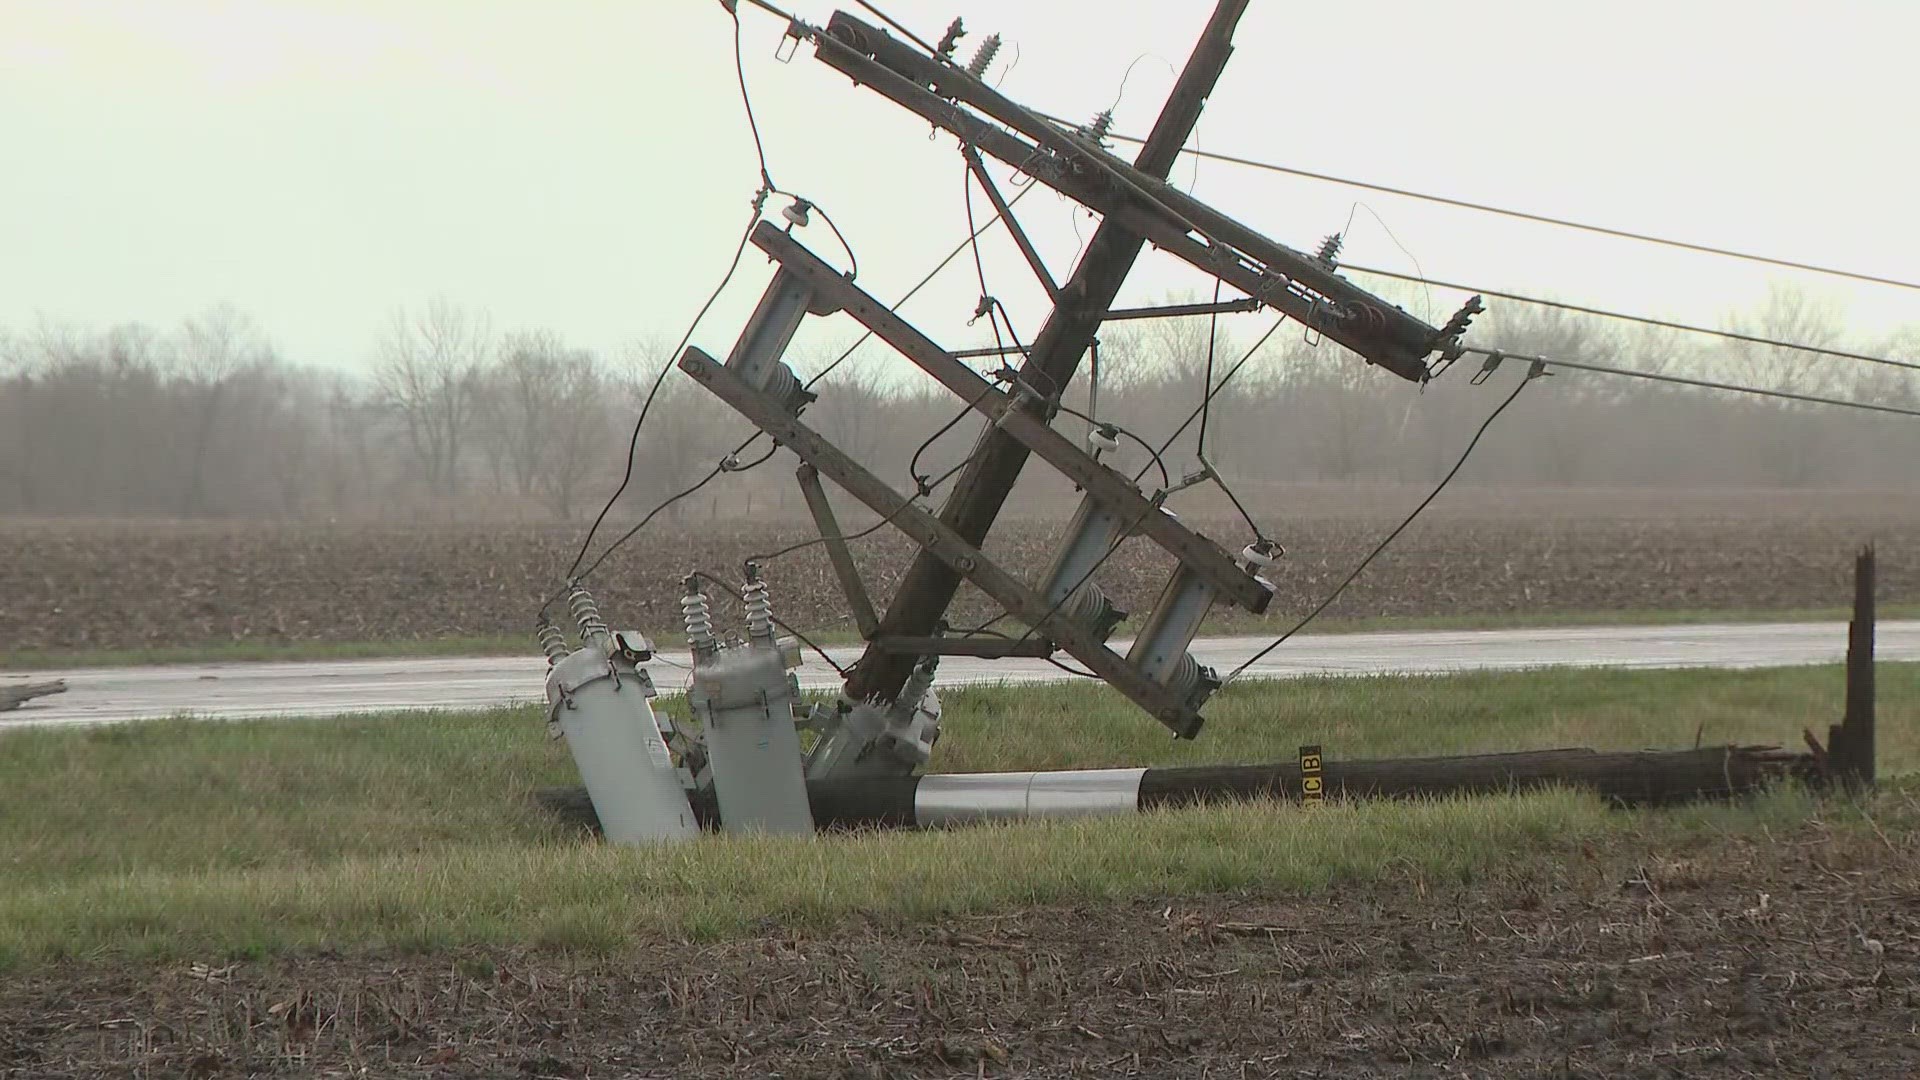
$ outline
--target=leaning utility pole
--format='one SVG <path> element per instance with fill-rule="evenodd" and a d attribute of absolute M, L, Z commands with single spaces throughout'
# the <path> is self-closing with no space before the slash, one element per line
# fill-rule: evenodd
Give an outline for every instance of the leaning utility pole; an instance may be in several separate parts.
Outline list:
<path fill-rule="evenodd" d="M 1034 341 L 1021 378 L 1030 386 L 1063 387 L 1069 384 L 1144 245 L 1145 237 L 1110 217 L 1102 221 L 1068 282 L 1058 290 L 1057 305 Z M 1167 177 L 1232 52 L 1231 38 L 1248 0 L 1220 0 L 1133 166 L 1158 180 Z M 941 520 L 975 547 L 983 542 L 1030 455 L 1027 445 L 999 428 L 988 426 L 980 446 L 943 506 Z M 924 550 L 917 555 L 882 618 L 879 633 L 889 636 L 925 636 L 934 633 L 959 587 L 961 577 L 943 560 Z M 890 652 L 871 642 L 848 680 L 847 695 L 858 700 L 892 700 L 904 685 L 917 658 Z"/>
<path fill-rule="evenodd" d="M 792 20 L 787 36 L 815 43 L 817 59 L 957 137 L 965 165 L 1056 305 L 1020 365 L 983 375 L 803 246 L 791 233 L 808 219 L 803 203 L 785 213 L 789 229 L 762 220 L 749 236 L 779 267 L 724 362 L 690 345 L 679 367 L 804 462 L 797 478 L 852 612 L 869 644 L 835 705 L 817 707 L 808 722 L 819 732 L 805 763 L 808 779 L 903 776 L 927 760 L 939 730 L 939 705 L 932 686 L 940 656 L 1044 656 L 1064 651 L 1184 739 L 1199 732 L 1203 704 L 1222 682 L 1190 653 L 1191 641 L 1216 601 L 1259 614 L 1271 600 L 1272 585 L 1259 576 L 1278 551 L 1261 537 L 1234 556 L 1178 520 L 1164 502 L 1174 492 L 1213 475 L 1209 468 L 1152 493 L 1101 458 L 1116 447 L 1112 425 L 1098 425 L 1082 447 L 1051 426 L 1064 394 L 1104 320 L 1269 308 L 1403 378 L 1418 382 L 1429 378 L 1428 353 L 1457 358 L 1472 304 L 1438 330 L 1339 276 L 1332 241 L 1313 256 L 1279 244 L 1165 181 L 1231 51 L 1230 38 L 1248 0 L 1221 0 L 1136 162 L 1124 161 L 1105 148 L 1106 113 L 1082 128 L 1063 127 L 1006 98 L 982 79 L 998 43 L 992 36 L 964 67 L 952 58 L 958 19 L 937 49 L 921 51 L 842 11 L 823 28 Z M 843 311 L 981 415 L 986 423 L 956 487 L 937 514 L 860 464 L 806 423 L 802 414 L 814 397 L 781 358 L 804 319 Z M 981 546 L 1030 455 L 1038 455 L 1082 492 L 1081 503 L 1048 567 L 1037 577 L 988 557 Z M 1066 284 L 1057 285 L 984 165 L 987 155 L 1101 214 L 1102 223 Z M 916 542 L 920 551 L 883 616 L 875 614 L 821 482 L 828 480 Z M 1123 655 L 1107 642 L 1123 617 L 1091 578 L 1119 545 L 1137 534 L 1174 556 L 1176 567 Z M 1142 248 L 1150 243 L 1245 295 L 1210 304 L 1115 312 L 1111 307 Z M 962 580 L 979 588 L 1028 630 L 1018 639 L 949 633 L 944 616 Z M 982 315 L 998 303 L 981 297 Z"/>

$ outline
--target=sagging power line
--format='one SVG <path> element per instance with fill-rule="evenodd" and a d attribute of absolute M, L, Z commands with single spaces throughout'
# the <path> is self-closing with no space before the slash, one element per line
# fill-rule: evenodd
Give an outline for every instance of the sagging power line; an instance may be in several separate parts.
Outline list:
<path fill-rule="evenodd" d="M 1183 147 L 1180 153 L 1205 160 L 1210 160 L 1456 207 L 1618 238 L 1854 280 L 1910 290 L 1920 290 L 1919 282 L 1654 235 L 1625 229 L 1580 222 L 1574 220 L 1333 175 L 1222 152 Z M 1106 136 L 1117 141 L 1140 143 L 1140 137 L 1108 131 Z M 1040 112 L 1053 123 L 1071 125 L 1069 121 Z"/>
<path fill-rule="evenodd" d="M 1487 296 L 1599 317 L 1619 320 L 1770 347 L 1911 370 L 1920 370 L 1920 364 L 1861 352 L 1787 341 L 1736 331 L 1708 327 L 1649 316 L 1627 313 L 1410 274 L 1397 271 L 1354 265 L 1343 265 L 1344 270 Z"/>

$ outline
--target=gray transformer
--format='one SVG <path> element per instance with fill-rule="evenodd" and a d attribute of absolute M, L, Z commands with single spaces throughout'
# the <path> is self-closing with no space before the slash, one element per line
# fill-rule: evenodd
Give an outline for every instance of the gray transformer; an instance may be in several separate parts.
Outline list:
<path fill-rule="evenodd" d="M 645 672 L 613 659 L 600 642 L 592 641 L 558 659 L 550 668 L 546 682 L 550 719 L 565 737 L 609 841 L 628 844 L 690 839 L 701 831 L 650 704 L 654 688 Z"/>
<path fill-rule="evenodd" d="M 725 647 L 715 640 L 705 597 L 694 578 L 682 602 L 694 664 L 688 699 L 692 715 L 701 727 L 707 766 L 725 832 L 810 833 L 815 830 L 802 767 L 803 758 L 795 720 L 800 699 L 797 678 L 787 669 L 798 662 L 798 654 L 781 647 L 773 635 L 774 624 L 765 584 L 750 565 L 748 585 L 742 596 L 748 615 L 748 641 Z"/>

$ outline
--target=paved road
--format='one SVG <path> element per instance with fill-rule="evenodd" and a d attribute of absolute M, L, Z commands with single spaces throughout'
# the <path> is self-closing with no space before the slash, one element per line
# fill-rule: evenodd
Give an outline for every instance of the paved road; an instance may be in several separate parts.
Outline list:
<path fill-rule="evenodd" d="M 480 707 L 541 699 L 544 661 L 532 655 L 506 657 L 204 664 L 18 673 L 0 677 L 0 682 L 66 678 L 69 692 L 33 700 L 19 710 L 0 714 L 0 728 L 111 722 L 188 713 L 208 717 L 335 714 L 400 709 Z M 1323 674 L 1429 673 L 1562 666 L 1638 668 L 1779 666 L 1837 661 L 1844 656 L 1846 629 L 1840 622 L 1349 634 L 1296 637 L 1249 670 L 1249 677 L 1277 678 Z M 941 685 L 1048 681 L 1063 677 L 1058 669 L 1039 661 L 950 658 L 941 665 Z M 1271 639 L 1248 637 L 1200 639 L 1193 650 L 1202 662 L 1224 672 L 1236 666 Z M 1879 626 L 1879 657 L 1890 660 L 1920 660 L 1920 621 L 1897 621 Z M 799 672 L 803 687 L 837 687 L 838 676 L 812 655 Z M 651 673 L 664 694 L 684 686 L 686 671 L 656 661 Z M 858 649 L 834 649 L 837 662 L 850 663 Z"/>

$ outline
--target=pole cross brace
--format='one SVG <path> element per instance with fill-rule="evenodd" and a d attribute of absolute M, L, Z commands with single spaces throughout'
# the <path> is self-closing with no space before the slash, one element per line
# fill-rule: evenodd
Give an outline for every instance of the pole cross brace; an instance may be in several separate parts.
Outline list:
<path fill-rule="evenodd" d="M 1264 611 L 1273 596 L 1267 586 L 1209 540 L 1187 528 L 1162 507 L 1144 495 L 1132 481 L 1097 460 L 1051 426 L 1033 409 L 1045 407 L 1021 403 L 1021 394 L 1001 390 L 904 321 L 868 293 L 848 281 L 785 232 L 764 223 L 753 231 L 752 241 L 781 265 L 782 271 L 802 283 L 821 301 L 850 315 L 1011 436 L 1017 439 L 1130 524 L 1129 530 L 1148 537 L 1202 577 L 1224 598 L 1256 614 Z"/>
<path fill-rule="evenodd" d="M 939 518 L 887 484 L 794 416 L 782 401 L 757 390 L 697 347 L 689 347 L 679 360 L 679 367 L 818 471 L 873 510 L 1045 638 L 1051 640 L 1182 738 L 1194 738 L 1205 721 L 1184 696 L 1160 684 L 1082 627 L 1065 617 L 1033 590 L 957 534 Z"/>

